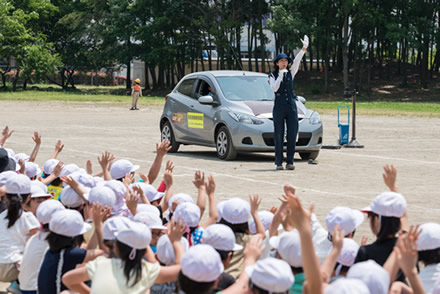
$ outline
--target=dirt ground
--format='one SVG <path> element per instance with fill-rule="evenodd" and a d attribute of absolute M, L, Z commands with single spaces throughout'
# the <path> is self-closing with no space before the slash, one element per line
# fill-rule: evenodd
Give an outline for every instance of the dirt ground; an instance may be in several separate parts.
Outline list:
<path fill-rule="evenodd" d="M 440 171 L 440 119 L 427 118 L 362 116 L 357 118 L 357 140 L 366 147 L 359 149 L 321 150 L 317 165 L 312 165 L 296 156 L 296 171 L 275 171 L 273 154 L 269 153 L 239 155 L 236 161 L 227 162 L 217 159 L 214 149 L 196 146 L 182 146 L 177 154 L 168 154 L 165 159 L 173 161 L 176 167 L 174 172 L 175 192 L 185 192 L 196 196 L 196 190 L 192 183 L 194 172 L 198 169 L 215 176 L 217 185 L 216 194 L 218 201 L 232 197 L 247 198 L 249 193 L 259 193 L 263 199 L 261 208 L 266 209 L 279 204 L 278 198 L 282 193 L 282 186 L 287 183 L 295 185 L 303 201 L 307 206 L 314 201 L 316 214 L 325 226 L 326 212 L 338 205 L 360 208 L 367 206 L 376 195 L 386 189 L 382 179 L 382 166 L 390 162 L 398 168 L 398 184 L 408 203 L 408 215 L 411 223 L 440 222 L 439 216 L 440 182 L 438 182 Z M 52 153 L 56 139 L 62 139 L 65 147 L 59 158 L 66 163 L 75 163 L 84 168 L 88 158 L 93 160 L 94 170 L 98 171 L 97 157 L 104 149 L 113 152 L 117 158 L 125 158 L 141 166 L 141 171 L 147 172 L 155 154 L 155 144 L 160 140 L 159 123 L 162 107 L 150 107 L 135 111 L 128 111 L 129 106 L 61 103 L 22 102 L 0 101 L 0 126 L 8 125 L 16 131 L 5 146 L 20 152 L 31 153 L 33 146 L 32 136 L 34 131 L 42 133 L 42 145 L 36 162 L 41 166 Z M 336 109 L 335 114 L 322 115 L 324 126 L 324 145 L 335 145 L 338 135 Z M 357 233 L 357 240 L 364 234 L 369 234 L 368 222 L 364 222 Z"/>

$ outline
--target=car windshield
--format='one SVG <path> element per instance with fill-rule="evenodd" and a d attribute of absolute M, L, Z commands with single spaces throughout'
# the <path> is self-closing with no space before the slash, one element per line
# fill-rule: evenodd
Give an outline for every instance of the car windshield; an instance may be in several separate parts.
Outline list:
<path fill-rule="evenodd" d="M 226 99 L 234 101 L 273 101 L 275 96 L 268 82 L 268 78 L 263 76 L 226 76 L 224 77 L 217 77 L 217 80 L 224 95 Z"/>

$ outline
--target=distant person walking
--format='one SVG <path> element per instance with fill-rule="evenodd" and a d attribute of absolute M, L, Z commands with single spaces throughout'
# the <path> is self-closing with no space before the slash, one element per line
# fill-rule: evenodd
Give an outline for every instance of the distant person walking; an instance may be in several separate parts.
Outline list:
<path fill-rule="evenodd" d="M 136 79 L 135 81 L 135 85 L 133 86 L 131 95 L 132 97 L 132 108 L 131 106 L 130 110 L 139 110 L 139 108 L 137 108 L 137 102 L 140 96 L 142 96 L 142 90 L 140 84 L 140 79 Z"/>
<path fill-rule="evenodd" d="M 274 134 L 275 154 L 275 164 L 277 170 L 283 170 L 283 154 L 284 144 L 285 124 L 287 128 L 287 148 L 286 169 L 295 170 L 294 161 L 294 156 L 299 125 L 298 120 L 298 114 L 296 102 L 297 98 L 293 89 L 294 85 L 293 81 L 299 67 L 302 58 L 309 44 L 309 38 L 305 35 L 302 41 L 303 47 L 292 62 L 292 58 L 288 57 L 285 53 L 278 54 L 274 60 L 275 70 L 269 74 L 269 82 L 272 89 L 275 93 L 275 101 L 273 111 Z"/>

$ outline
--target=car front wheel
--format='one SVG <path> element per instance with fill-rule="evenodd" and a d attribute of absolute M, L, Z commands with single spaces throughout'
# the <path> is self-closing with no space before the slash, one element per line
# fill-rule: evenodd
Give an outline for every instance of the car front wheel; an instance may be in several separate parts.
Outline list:
<path fill-rule="evenodd" d="M 178 151 L 180 144 L 181 143 L 176 142 L 170 123 L 168 121 L 164 123 L 161 128 L 161 141 L 168 140 L 170 143 L 171 149 L 167 152 L 171 153 L 174 153 Z"/>
<path fill-rule="evenodd" d="M 231 135 L 230 134 L 228 130 L 225 126 L 222 126 L 217 133 L 215 139 L 216 137 L 216 145 L 217 155 L 220 159 L 225 160 L 232 160 L 236 158 L 237 154 L 237 153 L 232 143 Z"/>

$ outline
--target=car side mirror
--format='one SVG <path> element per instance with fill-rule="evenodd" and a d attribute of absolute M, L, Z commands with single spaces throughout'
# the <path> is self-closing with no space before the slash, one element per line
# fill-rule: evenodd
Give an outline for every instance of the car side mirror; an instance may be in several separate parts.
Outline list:
<path fill-rule="evenodd" d="M 298 96 L 298 100 L 303 104 L 306 104 L 306 99 L 304 97 L 300 96 Z"/>
<path fill-rule="evenodd" d="M 198 101 L 202 104 L 213 104 L 214 102 L 213 97 L 208 95 L 204 96 L 202 96 L 198 98 Z"/>

